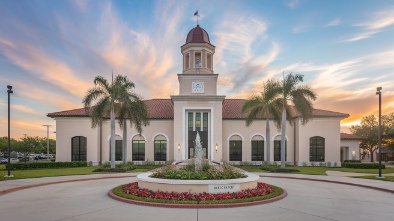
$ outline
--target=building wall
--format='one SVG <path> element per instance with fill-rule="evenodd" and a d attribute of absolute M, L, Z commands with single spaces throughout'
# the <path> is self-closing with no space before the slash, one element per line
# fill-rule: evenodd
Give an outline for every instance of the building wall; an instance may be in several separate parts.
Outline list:
<path fill-rule="evenodd" d="M 315 136 L 319 136 L 325 138 L 325 162 L 340 162 L 340 118 L 314 118 L 305 125 L 302 125 L 299 119 L 295 122 L 297 123 L 299 128 L 299 138 L 298 142 L 299 150 L 299 164 L 302 164 L 304 162 L 309 162 L 310 152 L 310 138 Z"/>
<path fill-rule="evenodd" d="M 360 160 L 360 155 L 359 140 L 341 140 L 340 143 L 341 148 L 343 147 L 347 147 L 345 150 L 347 151 L 346 155 L 348 156 L 347 159 L 342 159 L 345 160 Z M 354 155 L 353 153 L 354 150 Z"/>
<path fill-rule="evenodd" d="M 227 162 L 229 159 L 229 138 L 233 135 L 239 135 L 242 139 L 242 161 L 251 161 L 251 140 L 253 136 L 258 135 L 262 136 L 264 140 L 264 160 L 267 161 L 267 156 L 266 129 L 265 120 L 256 120 L 248 128 L 245 124 L 245 120 L 222 120 L 222 103 L 218 101 L 202 102 L 204 101 L 176 101 L 174 104 L 174 120 L 151 120 L 148 127 L 143 128 L 142 136 L 145 140 L 145 161 L 154 161 L 154 137 L 160 134 L 168 139 L 167 144 L 167 160 L 181 160 L 186 159 L 186 143 L 185 134 L 187 121 L 185 111 L 190 110 L 205 110 L 210 107 L 211 114 L 210 123 L 212 124 L 210 148 L 210 159 Z M 320 136 L 325 138 L 325 162 L 340 162 L 340 147 L 349 146 L 349 156 L 351 156 L 352 151 L 356 151 L 356 158 L 359 159 L 358 141 L 340 141 L 340 118 L 315 118 L 305 125 L 302 125 L 298 119 L 294 125 L 287 123 L 287 162 L 294 162 L 294 153 L 296 153 L 296 162 L 301 165 L 305 162 L 309 162 L 309 138 L 315 136 Z M 109 151 L 110 121 L 108 120 L 103 123 L 102 132 L 102 155 L 100 159 L 99 127 L 92 129 L 90 118 L 56 118 L 57 144 L 56 148 L 57 152 L 57 161 L 71 161 L 71 138 L 75 136 L 83 136 L 87 138 L 87 161 L 99 162 L 101 158 L 104 162 L 109 161 Z M 281 136 L 281 131 L 276 128 L 274 122 L 270 122 L 270 160 L 274 161 L 274 140 L 280 140 Z M 127 140 L 127 161 L 132 161 L 132 142 L 133 136 L 137 135 L 137 131 L 133 128 L 128 127 Z M 116 123 L 115 133 L 118 139 L 123 139 L 123 132 Z M 300 148 L 294 152 L 294 145 Z M 296 143 L 294 143 L 294 133 L 296 133 Z M 178 152 L 178 143 L 182 148 Z M 214 150 L 216 143 L 218 146 L 218 150 Z M 299 128 L 294 132 L 294 127 Z"/>
<path fill-rule="evenodd" d="M 155 137 L 161 135 L 168 138 L 167 143 L 167 160 L 173 160 L 174 144 L 172 137 L 173 137 L 173 120 L 150 120 L 150 125 L 147 127 L 143 127 L 142 137 L 146 138 L 145 143 L 145 161 L 154 161 L 154 141 Z M 109 140 L 111 131 L 110 124 L 110 120 L 103 122 L 102 137 L 102 161 L 109 161 L 109 153 L 110 149 L 109 144 Z M 134 136 L 138 134 L 134 127 L 130 128 L 128 123 L 127 134 L 127 161 L 132 161 L 132 140 Z M 115 134 L 123 140 L 123 132 L 116 121 L 115 130 Z"/>
<path fill-rule="evenodd" d="M 89 118 L 76 118 L 68 117 L 66 118 L 56 118 L 56 130 L 57 134 L 56 139 L 56 161 L 71 161 L 71 138 L 75 136 L 83 136 L 87 138 L 87 161 L 97 161 L 99 155 L 97 145 L 98 147 L 98 128 L 91 128 L 91 122 Z"/>
<path fill-rule="evenodd" d="M 222 158 L 225 162 L 229 160 L 229 138 L 233 135 L 239 135 L 243 137 L 242 146 L 242 161 L 251 161 L 251 138 L 255 135 L 261 135 L 264 139 L 264 160 L 267 161 L 266 124 L 265 120 L 256 120 L 248 127 L 246 126 L 244 118 L 239 120 L 223 120 L 223 136 L 222 140 L 223 146 L 223 153 Z M 294 150 L 294 144 L 293 140 L 294 136 L 294 129 L 288 122 L 286 127 L 287 147 L 287 161 L 293 162 Z M 281 131 L 275 126 L 274 122 L 270 121 L 270 161 L 272 162 L 274 159 L 274 139 L 280 140 L 281 136 Z"/>

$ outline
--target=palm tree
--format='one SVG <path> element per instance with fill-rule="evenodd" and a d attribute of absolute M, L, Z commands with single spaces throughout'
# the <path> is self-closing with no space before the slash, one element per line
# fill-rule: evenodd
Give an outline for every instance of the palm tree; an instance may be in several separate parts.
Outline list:
<path fill-rule="evenodd" d="M 281 127 L 282 131 L 281 136 L 281 168 L 285 168 L 285 148 L 286 126 L 286 120 L 292 121 L 297 113 L 292 112 L 290 109 L 290 105 L 293 105 L 295 109 L 300 115 L 302 119 L 301 123 L 304 125 L 312 118 L 313 105 L 312 103 L 316 98 L 316 94 L 311 90 L 309 86 L 303 85 L 297 86 L 298 82 L 303 82 L 303 75 L 290 73 L 290 74 L 285 77 L 285 75 L 280 87 L 276 89 L 281 92 L 274 102 L 280 102 L 282 105 L 282 114 Z M 288 114 L 289 118 L 286 118 Z"/>
<path fill-rule="evenodd" d="M 146 105 L 142 100 L 139 95 L 138 95 L 129 91 L 134 88 L 134 84 L 125 79 L 123 87 L 125 87 L 125 91 L 128 92 L 122 96 L 121 105 L 122 103 L 120 110 L 116 113 L 118 113 L 118 120 L 120 128 L 122 128 L 123 132 L 123 143 L 122 147 L 123 163 L 127 163 L 127 120 L 129 120 L 130 128 L 134 125 L 138 133 L 141 134 L 142 130 L 142 126 L 149 126 L 148 113 Z"/>
<path fill-rule="evenodd" d="M 270 131 L 269 120 L 273 119 L 277 126 L 277 128 L 280 128 L 280 124 L 281 120 L 280 117 L 281 107 L 281 103 L 277 100 L 275 100 L 280 92 L 281 91 L 277 89 L 281 87 L 280 82 L 273 80 L 269 80 L 264 84 L 264 88 L 260 95 L 252 95 L 249 99 L 245 101 L 242 108 L 242 112 L 246 115 L 246 125 L 250 126 L 255 119 L 261 119 L 265 118 L 266 122 L 266 142 L 267 146 L 266 148 L 267 162 L 270 162 Z"/>
<path fill-rule="evenodd" d="M 132 112 L 122 110 L 128 105 L 133 102 L 133 101 L 129 95 L 134 95 L 130 92 L 128 90 L 134 87 L 134 84 L 128 80 L 125 76 L 117 75 L 114 80 L 110 83 L 104 78 L 100 76 L 95 77 L 94 81 L 95 87 L 88 90 L 86 95 L 83 100 L 84 108 L 90 113 L 92 124 L 92 128 L 102 125 L 103 118 L 110 115 L 111 136 L 110 139 L 111 164 L 111 168 L 115 168 L 115 112 L 123 113 L 128 113 L 121 116 L 132 116 Z M 127 139 L 125 136 L 123 140 Z M 135 108 L 131 109 L 135 111 Z M 146 112 L 146 106 L 145 109 Z"/>

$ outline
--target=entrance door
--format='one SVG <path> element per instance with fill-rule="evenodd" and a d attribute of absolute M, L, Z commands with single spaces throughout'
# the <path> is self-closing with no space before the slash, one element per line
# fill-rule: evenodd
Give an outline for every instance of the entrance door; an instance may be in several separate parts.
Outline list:
<path fill-rule="evenodd" d="M 208 112 L 198 111 L 194 112 L 188 112 L 188 159 L 190 159 L 194 157 L 195 149 L 195 142 L 196 136 L 198 131 L 201 141 L 201 143 L 203 151 L 203 158 L 206 159 L 208 158 L 208 145 L 209 141 L 208 136 Z"/>

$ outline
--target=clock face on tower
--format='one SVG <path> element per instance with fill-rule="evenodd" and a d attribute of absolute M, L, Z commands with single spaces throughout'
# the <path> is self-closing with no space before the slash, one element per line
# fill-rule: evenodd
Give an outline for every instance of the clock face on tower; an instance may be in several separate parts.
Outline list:
<path fill-rule="evenodd" d="M 204 93 L 204 82 L 192 82 L 192 93 Z"/>

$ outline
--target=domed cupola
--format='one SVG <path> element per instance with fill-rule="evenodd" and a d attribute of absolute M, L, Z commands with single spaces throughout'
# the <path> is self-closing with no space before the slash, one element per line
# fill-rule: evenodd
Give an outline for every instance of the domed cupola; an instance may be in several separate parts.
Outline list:
<path fill-rule="evenodd" d="M 190 30 L 187 36 L 186 40 L 186 44 L 191 43 L 209 43 L 210 45 L 210 41 L 208 33 L 202 28 L 198 25 L 196 27 Z"/>
<path fill-rule="evenodd" d="M 186 43 L 181 47 L 181 52 L 183 56 L 183 74 L 214 74 L 213 67 L 213 56 L 215 52 L 215 46 L 211 44 L 210 39 L 208 33 L 198 25 L 190 30 L 188 34 L 186 39 Z"/>

